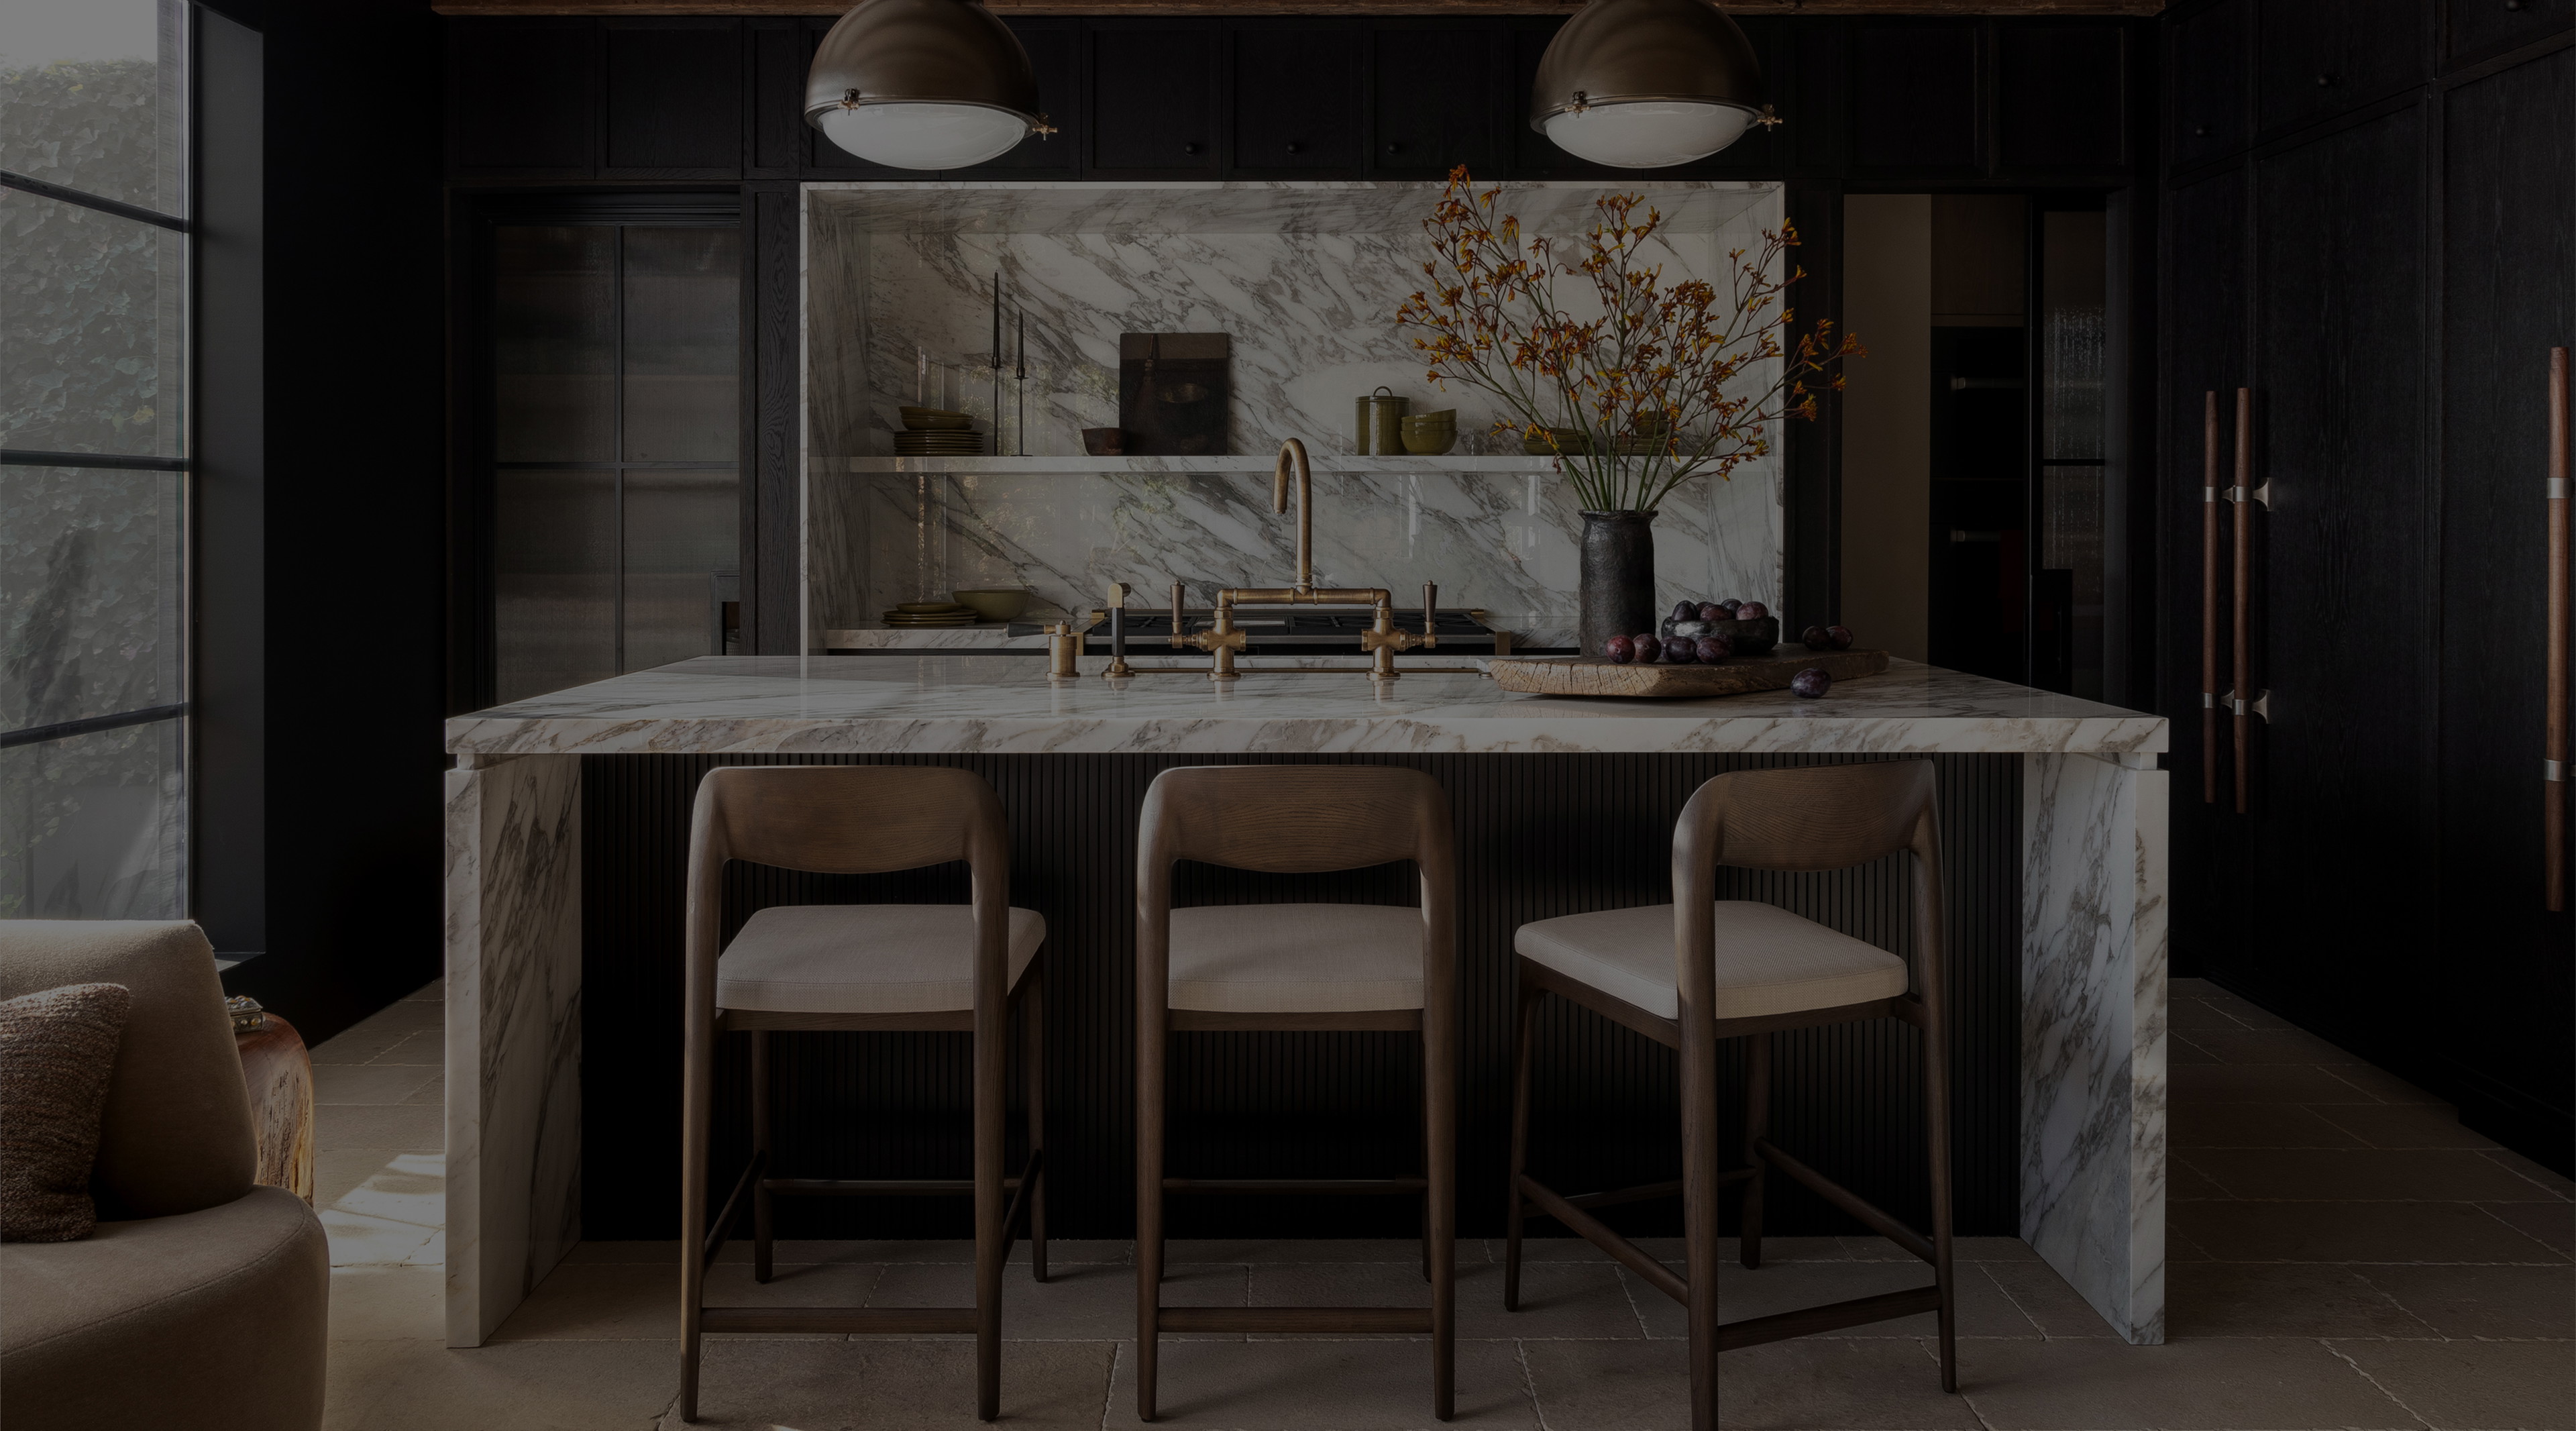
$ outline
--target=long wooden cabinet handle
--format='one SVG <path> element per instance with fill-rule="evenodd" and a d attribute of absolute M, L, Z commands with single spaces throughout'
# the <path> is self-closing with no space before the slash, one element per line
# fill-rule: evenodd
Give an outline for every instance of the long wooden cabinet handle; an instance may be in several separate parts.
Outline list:
<path fill-rule="evenodd" d="M 2219 764 L 2219 669 L 2220 533 L 2219 510 L 2220 436 L 2219 394 L 2212 389 L 2204 393 L 2204 458 L 2201 631 L 2202 759 L 2204 802 L 2214 804 L 2218 800 Z"/>
<path fill-rule="evenodd" d="M 2251 729 L 2258 699 L 2254 689 L 2251 656 L 2253 529 L 2252 503 L 2266 499 L 2253 485 L 2253 414 L 2250 388 L 2236 389 L 2233 463 L 2235 481 L 2228 494 L 2233 506 L 2233 679 L 2229 697 L 2233 720 L 2234 793 L 2236 814 L 2246 814 L 2249 804 Z"/>
<path fill-rule="evenodd" d="M 2548 385 L 2548 472 L 2546 488 L 2547 535 L 2546 618 L 2547 629 L 2544 776 L 2544 906 L 2553 913 L 2565 909 L 2567 876 L 2566 834 L 2567 814 L 2566 770 L 2569 720 L 2570 469 L 2569 348 L 2550 349 Z"/>

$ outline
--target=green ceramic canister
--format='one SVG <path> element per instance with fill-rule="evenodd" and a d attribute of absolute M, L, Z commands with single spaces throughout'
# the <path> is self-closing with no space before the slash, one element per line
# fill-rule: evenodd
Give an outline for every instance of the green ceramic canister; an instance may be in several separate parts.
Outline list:
<path fill-rule="evenodd" d="M 1363 454 L 1402 455 L 1407 451 L 1402 439 L 1402 420 L 1409 407 L 1409 399 L 1394 394 L 1382 384 L 1372 395 L 1360 401 L 1367 415 L 1363 427 L 1364 440 L 1360 449 Z"/>

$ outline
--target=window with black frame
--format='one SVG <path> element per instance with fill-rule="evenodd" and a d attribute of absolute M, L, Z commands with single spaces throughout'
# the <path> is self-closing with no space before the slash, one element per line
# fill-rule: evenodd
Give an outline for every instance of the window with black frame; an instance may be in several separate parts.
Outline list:
<path fill-rule="evenodd" d="M 183 0 L 84 0 L 16 9 L 0 37 L 0 918 L 175 918 L 185 916 L 189 521 L 188 366 L 188 7 Z"/>

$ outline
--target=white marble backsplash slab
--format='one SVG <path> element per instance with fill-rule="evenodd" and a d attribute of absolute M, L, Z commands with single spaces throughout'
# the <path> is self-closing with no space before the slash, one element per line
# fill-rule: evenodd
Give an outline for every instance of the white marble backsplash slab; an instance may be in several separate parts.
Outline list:
<path fill-rule="evenodd" d="M 916 401 L 919 354 L 938 366 L 928 400 L 962 407 L 993 431 L 991 278 L 1003 274 L 1007 305 L 1027 311 L 1027 394 L 1005 373 L 999 407 L 1001 451 L 1060 457 L 1081 453 L 1080 428 L 1117 425 L 1117 339 L 1122 332 L 1226 332 L 1231 338 L 1230 450 L 1264 455 L 1293 435 L 1321 457 L 1353 451 L 1353 399 L 1382 385 L 1413 400 L 1415 410 L 1457 409 L 1461 454 L 1518 453 L 1517 439 L 1491 433 L 1500 404 L 1470 389 L 1435 390 L 1394 312 L 1425 281 L 1419 220 L 1439 185 L 1179 185 L 934 189 L 906 194 L 829 185 L 807 189 L 808 632 L 857 626 L 894 604 L 973 585 L 1029 585 L 1050 608 L 1089 606 L 1115 580 L 1158 598 L 1175 579 L 1194 587 L 1284 581 L 1294 525 L 1269 513 L 1266 477 L 1200 474 L 850 474 L 848 458 L 891 455 L 898 405 Z M 1444 605 L 1483 607 L 1528 646 L 1568 643 L 1575 623 L 1577 504 L 1565 482 L 1437 471 L 1399 478 L 1318 477 L 1318 579 L 1410 590 L 1437 580 Z M 1776 457 L 1744 464 L 1729 482 L 1695 480 L 1662 502 L 1657 545 L 1661 599 L 1737 597 L 1779 604 L 1783 531 Z M 1632 183 L 1678 219 L 1655 246 L 1668 275 L 1724 280 L 1728 254 L 1781 222 L 1776 187 Z M 1599 186 L 1540 186 L 1508 192 L 1503 208 L 1533 214 L 1561 237 L 1578 236 Z M 1018 321 L 1006 315 L 1004 353 L 1017 361 Z"/>

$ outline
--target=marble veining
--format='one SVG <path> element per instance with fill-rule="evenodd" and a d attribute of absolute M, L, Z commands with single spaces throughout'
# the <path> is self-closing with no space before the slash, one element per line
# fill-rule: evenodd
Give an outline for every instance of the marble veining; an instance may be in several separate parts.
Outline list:
<path fill-rule="evenodd" d="M 1268 458 L 1282 437 L 1302 437 L 1318 460 L 1317 567 L 1327 581 L 1407 588 L 1438 580 L 1446 603 L 1486 608 L 1526 646 L 1571 642 L 1580 516 L 1569 486 L 1491 429 L 1500 408 L 1472 389 L 1435 390 L 1393 313 L 1423 278 L 1420 225 L 1438 185 L 1189 186 L 907 192 L 813 186 L 807 192 L 808 631 L 851 628 L 894 604 L 972 585 L 1029 585 L 1048 609 L 1075 609 L 1118 580 L 1159 595 L 1175 579 L 1196 589 L 1281 579 L 1294 525 L 1268 512 Z M 1085 465 L 1078 430 L 1118 422 L 1116 339 L 1126 331 L 1224 331 L 1232 337 L 1229 461 Z M 1730 596 L 1780 604 L 1783 533 L 1778 462 L 1771 456 L 1740 466 L 1730 482 L 1696 478 L 1660 503 L 1657 547 L 1660 600 Z M 999 448 L 1032 457 L 904 463 L 891 457 L 898 405 L 920 400 L 963 407 L 992 431 L 990 281 L 997 270 L 1027 319 L 1027 393 L 1003 383 Z M 1629 184 L 1675 217 L 1655 248 L 1668 273 L 1722 279 L 1726 253 L 1781 221 L 1776 186 Z M 1459 413 L 1460 452 L 1436 464 L 1352 458 L 1352 398 L 1380 387 Z M 1513 187 L 1504 203 L 1537 231 L 1577 234 L 1604 185 Z M 924 392 L 918 363 L 924 353 L 935 368 Z"/>
<path fill-rule="evenodd" d="M 450 770 L 446 778 L 447 1067 L 447 1336 L 452 1346 L 478 1346 L 580 1238 L 580 923 L 579 764 L 573 759 L 501 759 Z"/>
<path fill-rule="evenodd" d="M 2170 775 L 2074 754 L 2035 754 L 2025 757 L 2021 1233 L 2128 1340 L 2154 1344 L 2164 1337 L 2165 1065 L 2165 813 Z"/>
<path fill-rule="evenodd" d="M 1509 694 L 1479 675 L 1421 672 L 1384 687 L 1344 673 L 1257 673 L 1221 690 L 1196 673 L 1165 673 L 1116 686 L 1096 676 L 1055 683 L 1025 654 L 825 657 L 707 657 L 455 718 L 447 724 L 450 751 L 488 753 L 789 751 L 1028 752 L 1189 751 L 1804 751 L 1866 753 L 1953 751 L 2161 751 L 2168 736 L 2161 718 L 1903 661 L 1879 677 L 1844 682 L 1820 702 L 1773 691 L 1704 701 L 1573 699 Z"/>

